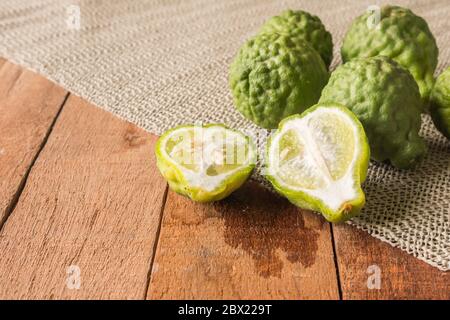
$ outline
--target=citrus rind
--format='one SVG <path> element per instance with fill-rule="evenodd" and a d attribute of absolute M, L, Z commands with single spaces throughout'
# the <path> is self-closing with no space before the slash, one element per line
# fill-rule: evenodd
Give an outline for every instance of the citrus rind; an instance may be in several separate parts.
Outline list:
<path fill-rule="evenodd" d="M 283 120 L 280 124 L 278 129 L 270 138 L 267 145 L 266 162 L 266 177 L 277 191 L 299 207 L 320 212 L 328 221 L 335 222 L 345 221 L 358 214 L 365 203 L 365 196 L 360 185 L 366 178 L 370 154 L 367 138 L 361 124 L 354 114 L 345 107 L 337 104 L 318 104 L 300 115 L 294 115 Z M 288 137 L 292 131 L 299 141 L 293 142 L 294 138 Z M 286 139 L 286 148 L 283 144 Z"/>
<path fill-rule="evenodd" d="M 247 179 L 253 170 L 256 162 L 256 149 L 252 141 L 248 136 L 219 124 L 210 124 L 212 125 L 200 126 L 187 125 L 177 127 L 166 132 L 159 138 L 156 144 L 155 151 L 157 162 L 157 166 L 161 173 L 168 182 L 170 188 L 176 192 L 199 202 L 207 202 L 220 200 L 226 197 L 242 185 Z"/>

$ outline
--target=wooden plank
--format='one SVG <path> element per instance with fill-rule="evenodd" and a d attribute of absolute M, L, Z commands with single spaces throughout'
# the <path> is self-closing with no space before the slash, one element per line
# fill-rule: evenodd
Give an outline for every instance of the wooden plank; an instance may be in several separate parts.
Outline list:
<path fill-rule="evenodd" d="M 0 229 L 13 207 L 25 180 L 28 171 L 49 131 L 50 127 L 64 100 L 67 92 L 49 81 L 29 71 L 24 70 L 18 66 L 0 59 L 0 192 Z"/>
<path fill-rule="evenodd" d="M 366 233 L 348 225 L 333 226 L 343 299 L 441 299 L 450 300 L 450 273 L 443 272 L 392 246 L 370 236 Z M 380 282 L 377 282 L 377 275 L 380 275 Z"/>
<path fill-rule="evenodd" d="M 70 95 L 45 146 L 31 171 L 19 202 L 0 234 L 0 298 L 91 298 L 144 298 L 147 290 L 149 272 L 166 189 L 166 184 L 157 171 L 153 154 L 155 137 L 116 117 L 91 105 L 76 97 Z"/>
<path fill-rule="evenodd" d="M 213 204 L 196 204 L 170 191 L 166 203 L 158 248 L 155 258 L 148 295 L 148 299 L 218 299 L 222 298 L 239 299 L 275 299 L 279 298 L 306 299 L 339 299 L 329 224 L 317 215 L 307 212 L 301 212 L 285 200 L 275 196 L 253 184 L 247 184 L 227 199 Z"/>

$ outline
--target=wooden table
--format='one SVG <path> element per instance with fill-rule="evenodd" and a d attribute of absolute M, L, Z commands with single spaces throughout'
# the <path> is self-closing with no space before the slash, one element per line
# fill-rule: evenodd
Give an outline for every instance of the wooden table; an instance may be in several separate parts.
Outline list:
<path fill-rule="evenodd" d="M 164 299 L 182 298 L 343 299 L 450 299 L 450 275 L 443 272 L 348 225 L 331 225 L 314 213 L 299 210 L 287 202 L 250 183 L 224 201 L 212 204 L 196 204 L 170 191 L 157 170 L 153 152 L 156 137 L 92 105 L 40 76 L 4 60 L 0 61 L 0 298 L 82 299 L 87 298 Z M 373 280 L 379 270 L 381 282 L 378 290 Z"/>

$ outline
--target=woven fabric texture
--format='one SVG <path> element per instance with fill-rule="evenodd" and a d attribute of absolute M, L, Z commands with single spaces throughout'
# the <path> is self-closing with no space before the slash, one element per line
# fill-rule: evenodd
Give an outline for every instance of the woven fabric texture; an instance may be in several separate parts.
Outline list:
<path fill-rule="evenodd" d="M 228 68 L 239 47 L 246 39 L 255 34 L 266 19 L 288 8 L 305 10 L 318 15 L 333 36 L 334 54 L 331 70 L 341 63 L 339 51 L 345 32 L 354 18 L 362 13 L 373 3 L 369 1 L 343 0 L 306 1 L 232 0 L 38 0 L 1 0 L 0 5 L 0 56 L 36 71 L 96 105 L 153 133 L 159 134 L 178 124 L 201 122 L 207 123 L 218 122 L 257 136 L 259 146 L 263 147 L 267 132 L 257 128 L 235 111 L 228 85 Z M 423 134 L 429 145 L 429 154 L 415 170 L 399 171 L 388 165 L 371 163 L 368 181 L 364 185 L 367 197 L 367 204 L 362 215 L 350 223 L 442 270 L 450 270 L 450 143 L 435 130 L 428 117 L 424 116 Z M 446 0 L 417 1 L 391 1 L 393 3 L 408 7 L 427 20 L 437 40 L 440 51 L 437 73 L 450 64 L 450 1 Z M 265 184 L 258 168 L 253 178 Z M 379 5 L 385 1 L 375 1 Z"/>

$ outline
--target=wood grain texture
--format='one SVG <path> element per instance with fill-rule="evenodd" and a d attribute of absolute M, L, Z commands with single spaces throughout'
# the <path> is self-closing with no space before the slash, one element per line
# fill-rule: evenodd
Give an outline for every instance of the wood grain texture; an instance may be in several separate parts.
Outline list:
<path fill-rule="evenodd" d="M 49 81 L 29 71 L 24 70 L 18 66 L 0 59 L 0 229 L 18 197 L 18 193 L 23 185 L 27 172 L 42 144 L 65 98 L 67 92 Z"/>
<path fill-rule="evenodd" d="M 394 247 L 370 236 L 364 232 L 348 225 L 335 225 L 333 227 L 343 299 L 441 299 L 450 300 L 450 273 L 441 271 Z M 378 290 L 373 276 L 380 270 L 380 285 Z"/>
<path fill-rule="evenodd" d="M 338 289 L 331 242 L 329 224 L 315 214 L 300 211 L 286 201 L 253 184 L 247 184 L 228 198 L 214 204 L 196 204 L 170 191 L 166 203 L 158 248 L 153 267 L 148 295 L 148 299 L 221 299 L 274 299 L 278 298 L 307 299 L 338 299 Z"/>
<path fill-rule="evenodd" d="M 156 169 L 153 151 L 155 137 L 116 117 L 91 105 L 76 97 L 70 96 L 63 109 L 48 141 L 32 169 L 17 206 L 5 224 L 0 236 L 0 298 L 45 298 L 144 298 L 147 290 L 148 277 L 166 186 Z M 77 286 L 77 267 L 80 272 L 80 289 L 71 289 Z"/>

